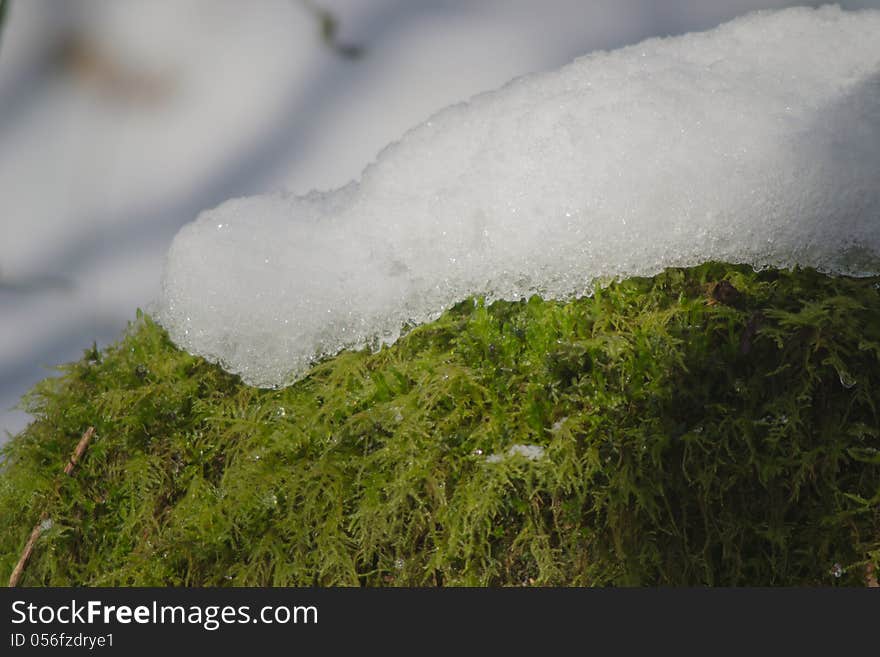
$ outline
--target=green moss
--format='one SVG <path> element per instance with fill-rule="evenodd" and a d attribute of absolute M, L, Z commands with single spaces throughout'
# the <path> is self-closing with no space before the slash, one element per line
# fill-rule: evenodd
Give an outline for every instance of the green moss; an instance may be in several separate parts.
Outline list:
<path fill-rule="evenodd" d="M 806 269 L 784 272 L 711 263 L 611 285 L 586 298 L 564 303 L 533 298 L 516 303 L 467 300 L 379 353 L 344 353 L 315 366 L 304 380 L 284 390 L 257 390 L 197 357 L 179 351 L 148 317 L 140 317 L 118 344 L 62 368 L 64 375 L 41 382 L 24 401 L 37 420 L 7 444 L 0 489 L 0 573 L 8 577 L 39 514 L 48 509 L 54 526 L 41 537 L 22 581 L 29 585 L 452 585 L 863 584 L 865 564 L 880 561 L 880 290 L 880 279 L 831 278 Z M 98 432 L 74 478 L 58 475 L 84 429 L 93 424 Z M 519 455 L 487 460 L 517 444 L 542 445 L 545 457 L 533 461 Z"/>

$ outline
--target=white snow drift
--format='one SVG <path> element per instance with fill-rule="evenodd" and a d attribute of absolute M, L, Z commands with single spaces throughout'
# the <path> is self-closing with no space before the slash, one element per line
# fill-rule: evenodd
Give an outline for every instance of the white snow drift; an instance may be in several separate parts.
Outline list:
<path fill-rule="evenodd" d="M 157 317 L 181 347 L 216 361 L 256 386 L 284 385 L 301 376 L 313 360 L 345 348 L 394 342 L 405 324 L 427 322 L 468 295 L 516 299 L 536 293 L 557 299 L 589 292 L 596 279 L 654 274 L 666 266 L 690 266 L 709 259 L 785 267 L 796 263 L 852 275 L 880 268 L 880 12 L 824 8 L 752 14 L 705 33 L 648 41 L 616 51 L 589 55 L 555 72 L 534 75 L 442 111 L 386 149 L 358 182 L 328 194 L 260 196 L 229 201 L 181 230 L 169 251 Z"/>

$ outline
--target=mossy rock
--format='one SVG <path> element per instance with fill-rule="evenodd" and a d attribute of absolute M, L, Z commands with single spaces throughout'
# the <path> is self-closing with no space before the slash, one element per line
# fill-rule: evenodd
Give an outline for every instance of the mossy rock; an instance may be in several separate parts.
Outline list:
<path fill-rule="evenodd" d="M 160 327 L 142 315 L 119 343 L 62 368 L 64 375 L 41 382 L 23 401 L 36 420 L 3 448 L 6 461 L 0 479 L 0 575 L 9 576 L 34 525 L 45 510 L 52 522 L 38 541 L 21 583 L 32 585 L 865 585 L 867 568 L 880 562 L 880 278 L 829 277 L 808 269 L 785 271 L 710 263 L 609 285 L 591 297 L 570 301 L 464 302 L 380 352 L 346 352 L 316 365 L 303 380 L 283 390 L 255 390 L 216 366 L 176 349 Z M 81 433 L 90 425 L 97 431 L 74 477 L 60 474 Z"/>

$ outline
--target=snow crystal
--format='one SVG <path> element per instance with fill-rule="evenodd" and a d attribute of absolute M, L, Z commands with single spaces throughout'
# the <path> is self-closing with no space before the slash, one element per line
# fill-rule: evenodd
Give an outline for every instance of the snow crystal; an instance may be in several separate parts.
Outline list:
<path fill-rule="evenodd" d="M 523 456 L 526 460 L 535 461 L 543 458 L 545 451 L 543 446 L 527 444 L 514 444 L 509 448 L 505 454 L 493 454 L 486 457 L 486 462 L 491 463 L 498 463 L 508 458 L 518 455 Z"/>
<path fill-rule="evenodd" d="M 327 194 L 280 194 L 230 200 L 182 229 L 170 249 L 156 315 L 179 346 L 215 361 L 257 386 L 286 385 L 302 375 L 314 360 L 340 350 L 394 342 L 405 325 L 426 322 L 470 294 L 515 300 L 535 293 L 559 299 L 589 293 L 597 280 L 653 274 L 668 266 L 689 266 L 710 259 L 785 267 L 797 263 L 836 273 L 862 274 L 880 267 L 880 12 L 824 8 L 755 13 L 704 33 L 648 41 L 619 50 L 588 55 L 559 70 L 518 79 L 503 88 L 442 111 L 383 151 L 358 182 Z"/>

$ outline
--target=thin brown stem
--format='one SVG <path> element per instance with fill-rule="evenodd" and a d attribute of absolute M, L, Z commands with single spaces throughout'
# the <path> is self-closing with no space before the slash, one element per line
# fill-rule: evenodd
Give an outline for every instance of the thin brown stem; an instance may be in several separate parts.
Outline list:
<path fill-rule="evenodd" d="M 72 475 L 73 470 L 81 459 L 95 431 L 94 427 L 89 427 L 84 433 L 64 469 L 64 473 L 67 475 Z"/>
<path fill-rule="evenodd" d="M 13 587 L 17 586 L 22 576 L 27 563 L 31 556 L 37 541 L 46 527 L 46 523 L 49 519 L 48 511 L 43 511 L 33 529 L 29 537 L 22 553 L 10 577 L 8 586 Z M 89 427 L 83 434 L 70 458 L 64 468 L 64 475 L 72 476 L 75 468 L 82 458 L 95 432 L 94 427 Z"/>

